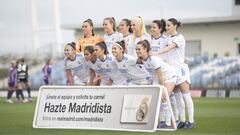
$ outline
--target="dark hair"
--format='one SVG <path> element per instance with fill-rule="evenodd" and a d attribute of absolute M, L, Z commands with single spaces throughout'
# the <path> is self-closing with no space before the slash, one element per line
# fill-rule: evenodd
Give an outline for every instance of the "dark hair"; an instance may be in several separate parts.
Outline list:
<path fill-rule="evenodd" d="M 171 22 L 172 22 L 173 25 L 177 25 L 177 28 L 182 26 L 182 24 L 179 20 L 178 22 L 175 18 L 171 18 L 167 20 Z"/>
<path fill-rule="evenodd" d="M 94 28 L 93 21 L 90 19 L 85 20 L 83 23 L 89 23 L 89 24 L 92 28 L 92 36 L 96 35 L 95 34 L 94 32 Z M 84 35 L 84 37 L 85 37 L 85 36 Z"/>
<path fill-rule="evenodd" d="M 162 33 L 166 31 L 166 21 L 163 19 L 159 20 L 153 20 L 152 23 L 156 23 L 159 29 L 161 29 L 160 33 L 162 34 Z"/>
<path fill-rule="evenodd" d="M 51 58 L 47 59 L 47 60 L 46 64 L 50 64 Z"/>
<path fill-rule="evenodd" d="M 121 20 L 124 21 L 125 21 L 126 25 L 129 26 L 129 30 L 128 28 L 129 33 L 133 33 L 132 29 L 131 28 L 131 20 L 127 19 L 128 18 L 124 18 L 124 19 Z"/>
<path fill-rule="evenodd" d="M 94 47 L 92 46 L 87 46 L 84 48 L 84 52 L 86 49 L 89 53 L 93 54 L 94 50 Z"/>
<path fill-rule="evenodd" d="M 151 48 L 149 41 L 145 39 L 146 40 L 142 40 L 137 43 L 138 44 L 140 44 L 144 47 L 142 48 L 147 48 L 147 52 L 148 52 L 152 49 Z"/>
<path fill-rule="evenodd" d="M 104 41 L 96 43 L 96 46 L 98 46 L 102 49 L 104 49 L 104 53 L 105 55 L 109 54 L 106 43 Z"/>
<path fill-rule="evenodd" d="M 69 43 L 65 44 L 71 46 L 75 51 L 76 49 L 76 43 L 74 42 Z"/>
<path fill-rule="evenodd" d="M 123 40 L 121 41 L 117 41 L 116 43 L 120 45 L 122 47 L 123 51 L 124 54 L 126 52 L 126 48 L 125 41 Z"/>
<path fill-rule="evenodd" d="M 22 58 L 21 57 L 19 61 L 24 62 L 25 61 L 23 57 Z"/>
<path fill-rule="evenodd" d="M 114 17 L 107 17 L 103 19 L 105 20 L 109 20 L 110 23 L 113 24 L 113 31 L 116 32 L 116 22 Z"/>

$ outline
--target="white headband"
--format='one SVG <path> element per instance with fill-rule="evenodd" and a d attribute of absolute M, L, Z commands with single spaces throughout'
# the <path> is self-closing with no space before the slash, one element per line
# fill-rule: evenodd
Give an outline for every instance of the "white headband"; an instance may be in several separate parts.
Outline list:
<path fill-rule="evenodd" d="M 113 44 L 116 44 L 118 46 L 122 49 L 124 48 L 118 43 L 116 42 Z"/>

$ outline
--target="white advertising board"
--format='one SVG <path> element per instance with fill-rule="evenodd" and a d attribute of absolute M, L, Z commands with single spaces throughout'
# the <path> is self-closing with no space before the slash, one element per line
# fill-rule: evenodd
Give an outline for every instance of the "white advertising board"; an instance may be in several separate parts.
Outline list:
<path fill-rule="evenodd" d="M 156 130 L 157 126 L 160 102 L 161 100 L 162 91 L 164 87 L 160 86 L 110 86 L 112 87 L 104 86 L 89 87 L 77 86 L 42 86 L 39 90 L 38 98 L 34 116 L 33 127 L 36 128 L 50 128 L 73 129 L 84 129 L 107 130 L 136 131 L 152 132 Z"/>

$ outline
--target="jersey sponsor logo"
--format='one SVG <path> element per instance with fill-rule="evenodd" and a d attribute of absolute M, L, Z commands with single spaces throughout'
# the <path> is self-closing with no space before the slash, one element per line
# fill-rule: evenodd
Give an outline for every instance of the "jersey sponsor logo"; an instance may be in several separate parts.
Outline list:
<path fill-rule="evenodd" d="M 78 65 L 80 66 L 74 67 L 71 69 L 74 71 L 78 71 L 83 69 L 83 65 Z"/>
<path fill-rule="evenodd" d="M 128 71 L 128 69 L 120 69 L 118 70 L 122 73 L 127 73 Z"/>
<path fill-rule="evenodd" d="M 111 72 L 111 68 L 103 68 L 101 69 L 102 73 L 104 73 Z"/>
<path fill-rule="evenodd" d="M 152 46 L 151 49 L 153 51 L 158 51 L 160 48 L 160 46 Z"/>
<path fill-rule="evenodd" d="M 146 69 L 149 73 L 153 73 L 154 71 L 154 69 L 150 68 L 146 68 Z"/>

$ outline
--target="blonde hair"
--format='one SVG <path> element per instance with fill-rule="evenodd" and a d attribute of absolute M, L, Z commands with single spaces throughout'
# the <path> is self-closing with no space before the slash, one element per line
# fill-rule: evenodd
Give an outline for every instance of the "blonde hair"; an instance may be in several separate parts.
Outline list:
<path fill-rule="evenodd" d="M 137 16 L 133 18 L 132 22 L 133 22 L 135 21 L 141 25 L 140 35 L 141 41 L 143 36 L 145 34 L 147 34 L 144 21 L 143 17 L 139 16 Z M 136 35 L 134 32 L 133 34 L 133 39 L 134 43 L 136 39 Z"/>

